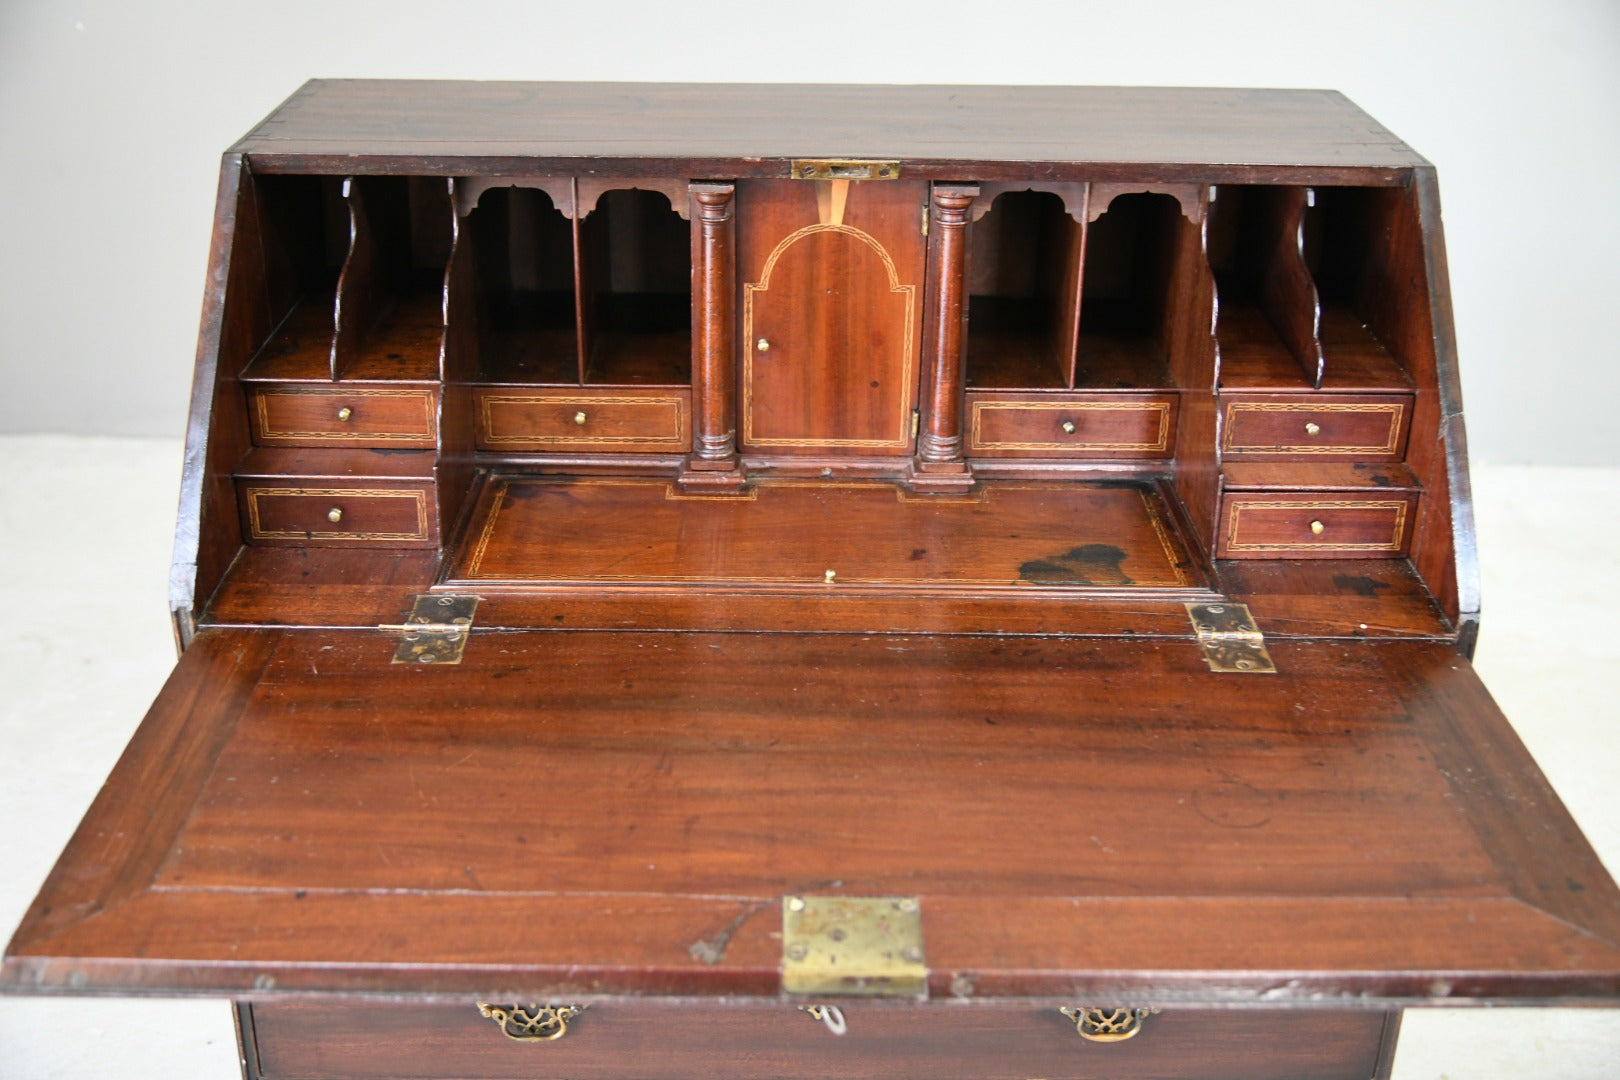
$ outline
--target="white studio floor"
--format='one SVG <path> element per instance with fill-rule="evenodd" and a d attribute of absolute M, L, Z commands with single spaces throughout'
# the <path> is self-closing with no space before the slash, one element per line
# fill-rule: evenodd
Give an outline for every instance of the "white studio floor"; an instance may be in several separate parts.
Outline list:
<path fill-rule="evenodd" d="M 0 559 L 8 569 L 8 644 L 0 650 L 0 867 L 0 937 L 14 928 L 174 661 L 165 590 L 181 451 L 176 441 L 0 436 Z M 1476 666 L 1611 871 L 1620 869 L 1620 713 L 1611 683 L 1620 671 L 1620 639 L 1606 605 L 1620 590 L 1620 469 L 1476 467 L 1474 477 L 1486 607 Z M 234 1077 L 239 1069 L 229 1006 L 219 1001 L 44 1000 L 0 996 L 0 1079 L 119 1077 L 125 1080 Z M 1620 1010 L 1458 1009 L 1411 1010 L 1406 1018 L 1394 1073 L 1399 1080 L 1542 1078 L 1549 1080 L 1610 1080 L 1620 1074 Z"/>

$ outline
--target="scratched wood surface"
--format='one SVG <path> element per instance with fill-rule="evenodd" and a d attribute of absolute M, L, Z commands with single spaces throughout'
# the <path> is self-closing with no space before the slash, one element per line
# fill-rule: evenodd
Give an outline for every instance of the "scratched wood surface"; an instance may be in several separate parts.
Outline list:
<path fill-rule="evenodd" d="M 1213 677 L 1187 642 L 934 636 L 477 632 L 461 667 L 393 668 L 389 637 L 374 632 L 210 630 L 201 632 L 8 949 L 0 986 L 37 990 L 519 992 L 778 995 L 780 897 L 801 891 L 921 897 L 932 994 L 1014 997 L 1101 993 L 1126 1000 L 1387 1002 L 1419 997 L 1598 998 L 1620 989 L 1620 896 L 1464 661 L 1441 643 L 1276 643 L 1277 677 Z"/>

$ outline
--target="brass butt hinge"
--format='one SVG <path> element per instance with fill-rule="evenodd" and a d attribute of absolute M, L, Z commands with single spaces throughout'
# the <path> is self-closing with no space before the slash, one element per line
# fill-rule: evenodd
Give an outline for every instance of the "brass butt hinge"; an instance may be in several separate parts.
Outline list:
<path fill-rule="evenodd" d="M 783 930 L 782 989 L 788 995 L 921 998 L 927 995 L 928 969 L 924 958 L 919 898 L 909 897 L 789 896 L 783 899 Z"/>
<path fill-rule="evenodd" d="M 393 664 L 460 664 L 480 597 L 463 594 L 421 594 L 414 598 L 412 611 L 403 624 L 378 626 L 380 631 L 400 634 L 400 640 L 392 660 Z"/>
<path fill-rule="evenodd" d="M 1277 669 L 1266 647 L 1264 639 L 1246 604 L 1221 602 L 1217 603 L 1187 603 L 1186 607 L 1205 660 L 1213 673 L 1276 673 Z"/>

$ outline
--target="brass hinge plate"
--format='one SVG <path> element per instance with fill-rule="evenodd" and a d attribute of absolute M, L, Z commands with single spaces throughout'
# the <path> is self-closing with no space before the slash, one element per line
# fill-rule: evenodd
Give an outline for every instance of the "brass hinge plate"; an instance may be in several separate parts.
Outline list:
<path fill-rule="evenodd" d="M 399 633 L 400 639 L 392 660 L 393 664 L 460 664 L 480 597 L 464 594 L 421 594 L 414 598 L 412 611 L 403 624 L 379 626 L 380 631 Z"/>
<path fill-rule="evenodd" d="M 812 180 L 893 180 L 899 178 L 901 162 L 891 160 L 828 159 L 792 159 L 790 176 L 795 179 Z"/>
<path fill-rule="evenodd" d="M 925 998 L 928 972 L 923 951 L 919 899 L 907 897 L 788 896 L 783 900 L 783 944 L 782 983 L 784 992 L 791 995 Z"/>
<path fill-rule="evenodd" d="M 1247 606 L 1239 603 L 1223 602 L 1219 603 L 1187 603 L 1186 607 L 1205 659 L 1213 673 L 1276 673 L 1277 669 L 1266 647 L 1264 639 Z"/>

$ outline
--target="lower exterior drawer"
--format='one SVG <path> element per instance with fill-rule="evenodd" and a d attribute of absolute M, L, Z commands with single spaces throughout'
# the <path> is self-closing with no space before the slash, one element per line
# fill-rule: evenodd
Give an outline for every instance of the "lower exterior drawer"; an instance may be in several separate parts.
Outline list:
<path fill-rule="evenodd" d="M 1094 1043 L 1078 1037 L 1074 1023 L 1055 1010 L 975 1004 L 879 1005 L 852 1003 L 841 1007 L 847 1032 L 837 1036 L 822 1022 L 787 1004 L 592 1004 L 553 1042 L 510 1040 L 472 1005 L 373 1004 L 262 1004 L 239 1007 L 248 1075 L 269 1080 L 328 1078 L 526 1078 L 535 1076 L 673 1078 L 927 1078 L 931 1080 L 1040 1077 L 1106 1080 L 1272 1080 L 1368 1080 L 1385 1074 L 1399 1014 L 1310 1010 L 1169 1011 L 1148 1017 L 1140 1033 L 1126 1042 Z"/>
<path fill-rule="evenodd" d="M 1417 495 L 1392 493 L 1386 496 L 1346 496 L 1333 493 L 1311 492 L 1307 493 L 1228 493 L 1223 497 L 1220 532 L 1216 552 L 1217 558 L 1346 558 L 1397 557 L 1406 554 L 1415 518 Z"/>
<path fill-rule="evenodd" d="M 1048 457 L 1167 458 L 1173 451 L 1178 395 L 1102 395 L 1086 400 L 1048 396 L 1009 397 L 968 395 L 967 455 L 981 457 Z"/>
<path fill-rule="evenodd" d="M 477 411 L 476 445 L 480 450 L 557 453 L 601 451 L 659 453 L 684 453 L 690 451 L 690 391 L 684 388 L 591 390 L 586 388 L 562 390 L 544 389 L 488 388 L 476 391 Z"/>
<path fill-rule="evenodd" d="M 237 482 L 245 538 L 252 543 L 351 546 L 433 546 L 437 541 L 434 506 L 434 488 L 430 483 L 392 484 L 367 482 L 364 486 L 330 486 L 329 482 L 315 481 L 306 486 L 298 480 L 273 481 L 243 479 Z"/>
<path fill-rule="evenodd" d="M 1228 460 L 1321 460 L 1326 459 L 1399 460 L 1404 456 L 1413 398 L 1406 395 L 1318 395 L 1232 397 L 1223 394 L 1221 452 Z"/>
<path fill-rule="evenodd" d="M 432 388 L 313 387 L 300 384 L 291 386 L 261 385 L 249 389 L 250 420 L 254 442 L 261 446 L 317 447 L 432 448 L 436 445 L 437 415 L 437 392 Z"/>

